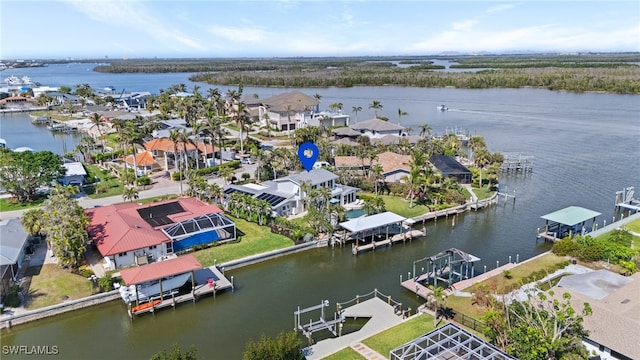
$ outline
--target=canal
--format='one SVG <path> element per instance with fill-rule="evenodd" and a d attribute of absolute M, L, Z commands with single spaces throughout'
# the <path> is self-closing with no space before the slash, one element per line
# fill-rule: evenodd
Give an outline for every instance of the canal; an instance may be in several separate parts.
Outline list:
<path fill-rule="evenodd" d="M 492 268 L 518 256 L 521 261 L 548 250 L 548 245 L 535 241 L 536 228 L 543 225 L 540 216 L 570 205 L 582 206 L 603 213 L 598 222 L 611 222 L 615 192 L 627 186 L 640 186 L 640 144 L 637 140 L 640 128 L 640 96 L 586 93 L 578 94 L 531 89 L 462 90 L 458 89 L 420 89 L 393 87 L 340 89 L 302 89 L 306 93 L 323 93 L 322 103 L 342 102 L 347 113 L 352 106 L 365 106 L 373 100 L 381 101 L 392 122 L 399 107 L 410 113 L 402 119 L 404 125 L 418 132 L 421 124 L 428 123 L 437 134 L 455 126 L 483 136 L 491 151 L 516 152 L 534 156 L 534 171 L 527 175 L 507 175 L 501 178 L 501 189 L 510 193 L 516 192 L 516 200 L 504 202 L 489 209 L 458 216 L 453 226 L 450 218 L 426 223 L 427 237 L 354 257 L 348 248 L 319 248 L 227 272 L 235 277 L 236 291 L 221 293 L 215 298 L 203 298 L 195 304 L 187 304 L 130 320 L 122 303 L 118 301 L 2 331 L 2 345 L 57 345 L 64 359 L 97 358 L 146 359 L 158 351 L 177 343 L 184 347 L 194 344 L 202 358 L 223 359 L 239 359 L 248 340 L 293 329 L 293 312 L 297 307 L 316 305 L 326 298 L 333 304 L 347 300 L 376 288 L 415 310 L 419 302 L 399 285 L 400 276 L 411 270 L 413 260 L 455 247 L 482 258 L 477 269 Z M 437 112 L 435 107 L 445 103 L 451 111 Z M 371 118 L 363 112 L 358 115 L 362 121 Z M 109 85 L 119 86 L 112 80 Z"/>

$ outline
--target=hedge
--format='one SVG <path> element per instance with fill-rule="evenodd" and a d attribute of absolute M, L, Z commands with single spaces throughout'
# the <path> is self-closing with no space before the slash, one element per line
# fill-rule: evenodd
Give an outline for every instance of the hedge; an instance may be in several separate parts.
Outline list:
<path fill-rule="evenodd" d="M 220 169 L 229 167 L 235 170 L 239 168 L 242 163 L 238 160 L 234 160 L 229 162 L 218 165 L 215 165 L 211 167 L 202 168 L 194 170 L 196 175 L 204 176 L 212 174 L 217 173 Z M 175 181 L 180 180 L 181 172 L 177 171 L 171 174 L 171 178 Z"/>

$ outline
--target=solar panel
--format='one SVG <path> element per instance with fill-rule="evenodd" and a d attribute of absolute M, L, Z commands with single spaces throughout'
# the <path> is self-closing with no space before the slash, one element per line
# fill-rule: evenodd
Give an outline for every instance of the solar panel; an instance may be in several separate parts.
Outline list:
<path fill-rule="evenodd" d="M 265 193 L 258 195 L 257 199 L 266 201 L 272 206 L 274 206 L 280 203 L 286 199 L 287 198 L 273 194 Z"/>
<path fill-rule="evenodd" d="M 161 226 L 171 224 L 174 222 L 168 218 L 168 215 L 172 215 L 178 213 L 185 212 L 184 208 L 177 202 L 172 202 L 158 205 L 145 207 L 137 210 L 140 217 L 153 227 Z"/>

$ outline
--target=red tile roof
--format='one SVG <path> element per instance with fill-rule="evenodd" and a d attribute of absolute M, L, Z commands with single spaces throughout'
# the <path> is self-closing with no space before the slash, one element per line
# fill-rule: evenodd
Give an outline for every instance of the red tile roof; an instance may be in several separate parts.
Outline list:
<path fill-rule="evenodd" d="M 154 280 L 160 279 L 168 276 L 181 274 L 202 268 L 202 266 L 194 256 L 189 254 L 175 258 L 145 265 L 133 268 L 125 269 L 120 271 L 121 276 L 126 285 L 130 285 L 139 284 Z"/>
<path fill-rule="evenodd" d="M 136 153 L 136 165 L 139 166 L 143 166 L 152 165 L 156 163 L 155 159 L 150 151 L 146 151 L 142 152 Z M 133 155 L 129 155 L 124 159 L 126 163 L 130 164 L 132 167 L 134 164 L 133 159 Z"/>
<path fill-rule="evenodd" d="M 145 143 L 144 146 L 147 150 L 159 150 L 172 153 L 174 152 L 174 142 L 168 138 L 164 137 L 165 138 L 155 138 Z M 194 144 L 188 143 L 184 145 L 181 142 L 177 144 L 177 150 L 180 151 L 185 146 L 187 151 L 192 151 L 196 149 L 196 147 Z"/>
<path fill-rule="evenodd" d="M 149 204 L 142 205 L 135 203 L 125 203 L 117 204 L 85 210 L 90 222 L 88 231 L 102 256 L 108 256 L 161 244 L 170 240 L 160 229 L 171 224 L 154 228 L 141 217 L 137 210 L 146 207 L 164 204 L 177 201 L 185 211 L 180 213 L 166 216 L 175 223 L 207 214 L 223 212 L 215 205 L 207 204 L 195 198 L 180 198 Z"/>

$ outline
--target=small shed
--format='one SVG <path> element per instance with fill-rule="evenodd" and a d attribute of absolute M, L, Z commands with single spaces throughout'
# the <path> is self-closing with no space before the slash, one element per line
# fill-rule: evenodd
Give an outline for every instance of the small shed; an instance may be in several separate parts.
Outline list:
<path fill-rule="evenodd" d="M 598 212 L 577 206 L 572 206 L 541 216 L 541 218 L 545 220 L 545 234 L 554 236 L 552 238 L 562 238 L 566 236 L 572 236 L 578 233 L 584 234 L 594 230 L 596 218 L 602 214 Z M 590 229 L 586 228 L 590 225 Z"/>

